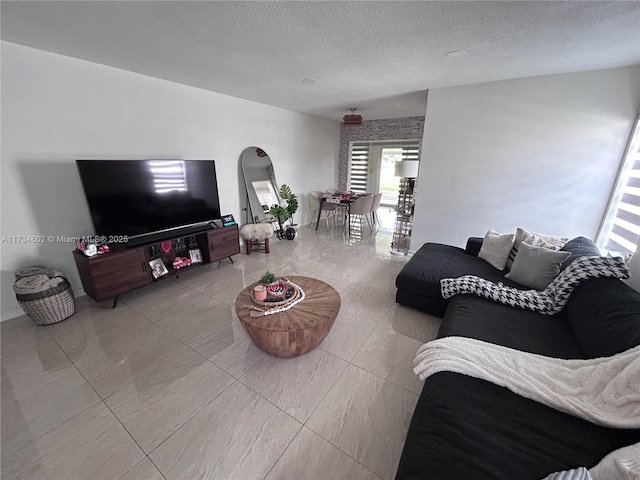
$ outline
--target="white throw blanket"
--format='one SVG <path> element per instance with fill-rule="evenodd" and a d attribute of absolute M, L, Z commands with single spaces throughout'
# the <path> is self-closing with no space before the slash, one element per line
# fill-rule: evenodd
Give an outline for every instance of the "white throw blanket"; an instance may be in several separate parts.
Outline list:
<path fill-rule="evenodd" d="M 588 470 L 585 467 L 554 473 L 544 478 L 543 480 L 636 480 L 640 479 L 640 443 L 621 448 L 612 452 L 605 457 L 594 467 Z"/>
<path fill-rule="evenodd" d="M 450 371 L 482 379 L 507 388 L 513 392 L 574 416 L 605 426 L 617 428 L 640 428 L 640 346 L 610 357 L 584 360 L 564 360 L 520 351 L 470 338 L 456 337 L 445 337 L 425 344 L 417 352 L 414 371 L 422 379 L 441 371 Z"/>
<path fill-rule="evenodd" d="M 636 480 L 640 479 L 640 442 L 617 450 L 609 454 L 594 467 L 588 470 L 593 480 Z"/>

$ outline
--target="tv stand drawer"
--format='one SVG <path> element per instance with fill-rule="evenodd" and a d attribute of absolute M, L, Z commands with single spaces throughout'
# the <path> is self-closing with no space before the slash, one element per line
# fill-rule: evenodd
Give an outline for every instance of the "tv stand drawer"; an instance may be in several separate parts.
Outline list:
<path fill-rule="evenodd" d="M 85 293 L 93 299 L 100 302 L 146 285 L 152 283 L 145 254 L 143 248 L 136 248 L 93 257 L 86 257 L 83 253 L 74 252 L 75 261 L 79 271 Z"/>
<path fill-rule="evenodd" d="M 231 256 L 240 253 L 238 229 L 237 224 L 212 230 L 207 232 L 207 237 L 209 260 L 211 262 L 217 261 Z"/>

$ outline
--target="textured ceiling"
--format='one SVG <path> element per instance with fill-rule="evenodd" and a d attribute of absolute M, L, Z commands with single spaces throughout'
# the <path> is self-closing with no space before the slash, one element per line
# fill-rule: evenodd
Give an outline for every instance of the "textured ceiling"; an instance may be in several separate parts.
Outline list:
<path fill-rule="evenodd" d="M 425 115 L 426 89 L 512 78 L 640 64 L 640 2 L 444 1 L 246 2 L 108 1 L 2 1 L 1 6 L 1 39 L 283 108 L 340 120 L 352 105 L 366 119 Z M 455 50 L 465 50 L 467 55 L 445 58 L 443 54 Z M 304 78 L 316 79 L 318 83 L 303 83 Z"/>

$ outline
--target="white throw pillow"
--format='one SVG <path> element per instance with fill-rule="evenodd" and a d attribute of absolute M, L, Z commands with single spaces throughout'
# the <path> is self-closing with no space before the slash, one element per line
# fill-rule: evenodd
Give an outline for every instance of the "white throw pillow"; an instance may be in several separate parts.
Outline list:
<path fill-rule="evenodd" d="M 555 246 L 558 250 L 562 248 L 570 239 L 567 237 L 557 237 L 538 233 L 530 232 L 533 235 L 541 238 L 545 241 Z"/>
<path fill-rule="evenodd" d="M 561 243 L 563 239 L 558 239 L 555 237 L 537 234 L 518 227 L 515 234 L 514 243 L 507 262 L 506 266 L 509 271 L 512 267 L 520 246 L 523 242 L 529 245 L 539 247 L 546 248 L 550 250 L 558 250 L 567 242 Z M 554 239 L 554 243 L 547 240 L 549 239 Z"/>
<path fill-rule="evenodd" d="M 504 270 L 508 258 L 514 243 L 514 234 L 500 234 L 491 228 L 484 237 L 483 242 L 478 257 L 486 261 L 499 270 Z"/>

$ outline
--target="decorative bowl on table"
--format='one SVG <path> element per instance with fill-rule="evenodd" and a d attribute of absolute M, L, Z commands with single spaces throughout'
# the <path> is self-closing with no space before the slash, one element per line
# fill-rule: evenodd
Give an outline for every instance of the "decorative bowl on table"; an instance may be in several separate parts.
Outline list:
<path fill-rule="evenodd" d="M 257 285 L 252 292 L 251 298 L 254 303 L 261 306 L 272 307 L 289 304 L 291 302 L 299 298 L 302 292 L 299 288 L 286 279 L 280 279 L 268 285 Z"/>
<path fill-rule="evenodd" d="M 277 281 L 266 286 L 267 293 L 267 297 L 282 297 L 286 289 L 286 285 L 281 281 Z"/>

